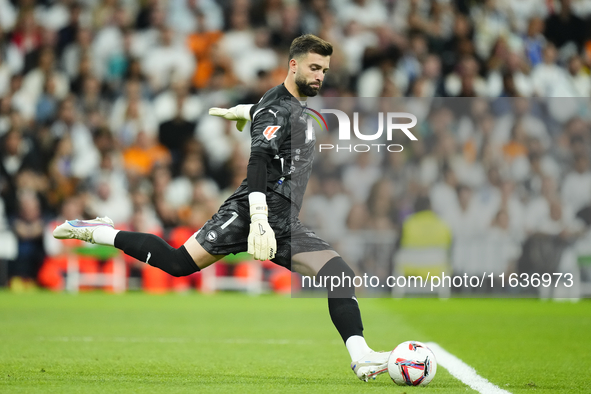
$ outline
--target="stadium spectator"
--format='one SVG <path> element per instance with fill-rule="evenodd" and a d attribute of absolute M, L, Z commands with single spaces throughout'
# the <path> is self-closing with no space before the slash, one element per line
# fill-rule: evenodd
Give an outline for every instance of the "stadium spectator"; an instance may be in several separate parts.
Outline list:
<path fill-rule="evenodd" d="M 534 67 L 543 61 L 543 50 L 546 45 L 546 39 L 543 34 L 544 28 L 544 23 L 543 18 L 535 17 L 529 21 L 527 32 L 524 38 L 524 51 L 531 66 Z"/>
<path fill-rule="evenodd" d="M 191 94 L 189 90 L 190 86 L 189 80 L 185 78 L 176 77 L 171 83 L 169 88 L 154 97 L 153 104 L 156 119 L 159 124 L 172 120 L 174 117 L 194 124 L 203 113 L 203 104 L 199 96 Z"/>
<path fill-rule="evenodd" d="M 182 33 L 187 34 L 197 30 L 206 30 L 210 31 L 222 29 L 224 23 L 221 4 L 214 0 L 173 0 L 167 2 L 168 6 L 166 10 L 167 22 L 170 27 L 173 27 Z"/>
<path fill-rule="evenodd" d="M 421 73 L 415 81 L 408 96 L 417 97 L 432 97 L 441 96 L 443 93 L 443 82 L 441 72 L 441 61 L 439 57 L 433 54 L 427 54 L 421 61 Z"/>
<path fill-rule="evenodd" d="M 244 56 L 248 56 L 249 52 L 254 48 L 254 32 L 250 25 L 248 6 L 244 5 L 239 9 L 233 7 L 229 19 L 229 28 L 224 34 L 219 43 L 222 53 L 229 57 L 233 63 L 234 71 L 240 67 L 239 60 Z"/>
<path fill-rule="evenodd" d="M 354 202 L 362 202 L 367 201 L 373 184 L 380 178 L 380 170 L 373 155 L 369 152 L 366 152 L 355 155 L 355 165 L 351 165 L 346 167 L 343 172 L 343 184 L 345 189 L 352 197 Z"/>
<path fill-rule="evenodd" d="M 577 212 L 584 207 L 591 204 L 591 172 L 589 168 L 589 161 L 588 156 L 584 155 L 575 157 L 574 167 L 574 171 L 570 171 L 565 177 L 562 183 L 561 192 L 561 200 L 575 212 Z"/>
<path fill-rule="evenodd" d="M 309 226 L 322 237 L 332 242 L 336 242 L 344 235 L 348 218 L 352 203 L 351 198 L 343 192 L 341 184 L 337 178 L 333 177 L 326 177 L 320 183 L 320 193 L 311 196 L 307 202 L 304 215 L 309 221 Z"/>
<path fill-rule="evenodd" d="M 346 224 L 346 231 L 337 243 L 338 247 L 342 252 L 344 257 L 351 261 L 352 267 L 356 272 L 361 272 L 360 267 L 364 260 L 368 244 L 368 234 L 366 231 L 369 226 L 369 213 L 365 204 L 360 203 L 352 205 L 350 209 L 347 213 Z"/>
<path fill-rule="evenodd" d="M 346 2 L 337 9 L 337 16 L 342 24 L 347 24 L 353 21 L 359 23 L 364 30 L 379 27 L 385 24 L 387 20 L 388 13 L 384 4 L 376 0 L 355 0 Z"/>
<path fill-rule="evenodd" d="M 72 81 L 80 75 L 80 71 L 82 60 L 87 56 L 92 57 L 92 43 L 93 41 L 92 30 L 88 28 L 78 28 L 76 34 L 76 39 L 64 48 L 61 58 L 61 65 L 71 81 Z"/>
<path fill-rule="evenodd" d="M 234 151 L 234 146 L 237 142 L 249 136 L 245 133 L 238 135 L 231 129 L 232 125 L 210 116 L 211 117 L 203 117 L 196 130 L 196 138 L 202 145 L 209 159 L 208 164 L 214 171 L 223 167 L 231 158 Z"/>
<path fill-rule="evenodd" d="M 504 157 L 509 164 L 515 159 L 527 156 L 527 137 L 525 127 L 521 121 L 517 121 L 513 126 L 510 139 L 507 143 L 503 145 L 503 149 Z"/>
<path fill-rule="evenodd" d="M 400 275 L 414 274 L 425 275 L 427 270 L 432 270 L 440 269 L 444 271 L 449 268 L 449 253 L 454 235 L 448 223 L 432 210 L 429 197 L 422 194 L 415 199 L 412 214 L 407 217 L 402 224 L 398 241 L 398 250 L 394 258 L 394 268 L 392 273 Z M 417 268 L 415 262 L 422 262 L 421 266 Z"/>
<path fill-rule="evenodd" d="M 480 67 L 474 56 L 466 55 L 460 59 L 455 71 L 447 75 L 445 79 L 444 85 L 447 95 L 454 97 L 458 96 L 463 97 L 484 97 L 488 95 L 487 86 L 486 82 L 480 75 Z"/>
<path fill-rule="evenodd" d="M 9 66 L 6 62 L 4 58 L 5 57 L 3 53 L 0 53 L 0 96 L 6 95 L 9 91 L 10 80 L 12 75 L 12 71 Z"/>
<path fill-rule="evenodd" d="M 69 81 L 66 75 L 56 69 L 54 50 L 50 47 L 46 47 L 40 50 L 37 66 L 26 74 L 22 83 L 22 88 L 31 100 L 37 101 L 43 90 L 45 81 L 50 78 L 53 80 L 56 98 L 60 99 L 64 99 L 69 92 Z"/>
<path fill-rule="evenodd" d="M 585 70 L 583 65 L 583 61 L 579 55 L 573 55 L 568 62 L 568 78 L 571 85 L 576 90 L 575 96 L 585 97 L 591 95 L 591 79 L 589 75 Z"/>
<path fill-rule="evenodd" d="M 45 80 L 43 86 L 43 90 L 37 101 L 35 120 L 38 123 L 42 124 L 54 119 L 57 113 L 60 99 L 56 94 L 56 77 L 53 75 L 49 75 Z"/>
<path fill-rule="evenodd" d="M 399 228 L 400 224 L 398 221 L 399 217 L 398 202 L 394 197 L 395 193 L 395 185 L 388 179 L 380 179 L 375 182 L 371 189 L 366 203 L 369 211 L 371 227 L 379 231 L 388 230 L 394 230 L 395 228 Z"/>
<path fill-rule="evenodd" d="M 442 180 L 434 183 L 430 190 L 430 206 L 433 211 L 440 216 L 444 215 L 448 212 L 459 211 L 459 202 L 456 190 L 458 186 L 458 182 L 455 172 L 449 167 L 447 166 L 443 168 Z"/>
<path fill-rule="evenodd" d="M 501 11 L 507 15 L 512 30 L 519 34 L 520 33 L 524 33 L 528 27 L 528 22 L 535 19 L 542 20 L 547 16 L 548 12 L 547 7 L 542 5 L 540 1 L 536 0 L 524 0 L 517 2 L 509 0 L 497 0 L 499 4 Z"/>
<path fill-rule="evenodd" d="M 87 27 L 85 22 L 89 19 L 89 15 L 78 2 L 72 2 L 68 4 L 61 4 L 62 14 L 67 6 L 67 10 L 68 18 L 63 27 L 57 30 L 57 54 L 61 56 L 63 54 L 64 48 L 75 41 L 79 30 Z"/>
<path fill-rule="evenodd" d="M 196 66 L 192 78 L 193 87 L 200 89 L 207 87 L 210 79 L 215 71 L 216 64 L 218 60 L 214 59 L 212 55 L 213 48 L 218 42 L 222 36 L 222 32 L 218 29 L 206 29 L 207 25 L 205 19 L 205 15 L 201 13 L 197 13 L 197 29 L 190 34 L 187 39 L 187 43 L 189 50 L 194 54 Z"/>
<path fill-rule="evenodd" d="M 500 187 L 500 195 L 499 212 L 502 211 L 506 212 L 509 221 L 507 229 L 504 223 L 500 225 L 505 231 L 509 231 L 512 238 L 515 242 L 520 242 L 524 240 L 525 236 L 525 209 L 523 204 L 515 192 L 516 185 L 510 181 L 503 181 Z M 504 217 L 499 219 L 504 220 Z"/>
<path fill-rule="evenodd" d="M 3 39 L 10 39 L 11 43 L 17 51 L 12 53 L 14 62 L 20 64 L 19 71 L 22 68 L 25 74 L 31 69 L 31 61 L 26 60 L 41 46 L 42 40 L 42 30 L 38 25 L 35 19 L 33 11 L 29 9 L 30 10 L 24 10 L 19 14 L 17 22 L 11 38 L 7 37 Z M 11 49 L 10 45 L 7 49 Z"/>
<path fill-rule="evenodd" d="M 281 9 L 281 23 L 278 28 L 272 30 L 271 39 L 271 45 L 275 48 L 288 48 L 293 39 L 303 34 L 301 27 L 300 8 L 300 2 L 286 2 Z"/>
<path fill-rule="evenodd" d="M 18 178 L 24 171 L 41 171 L 41 166 L 35 146 L 34 142 L 31 138 L 24 135 L 20 129 L 10 129 L 0 140 L 0 179 L 2 179 L 0 191 L 3 197 L 9 215 L 14 215 L 18 205 L 18 193 L 19 189 Z"/>
<path fill-rule="evenodd" d="M 166 147 L 171 153 L 173 169 L 177 172 L 185 155 L 185 149 L 188 143 L 192 140 L 195 133 L 197 117 L 195 115 L 200 114 L 202 105 L 200 101 L 197 97 L 186 97 L 187 93 L 179 84 L 181 90 L 176 92 L 165 92 L 156 98 L 155 103 L 156 112 L 162 120 L 159 126 L 158 138 L 160 143 Z M 171 115 L 169 111 L 175 111 Z"/>
<path fill-rule="evenodd" d="M 254 47 L 246 53 L 241 58 L 234 62 L 235 66 L 234 72 L 241 82 L 247 85 L 256 81 L 257 74 L 261 71 L 266 72 L 270 72 L 278 66 L 278 57 L 275 51 L 269 48 L 270 32 L 265 28 L 256 28 L 254 36 Z"/>
<path fill-rule="evenodd" d="M 178 210 L 191 204 L 193 199 L 194 189 L 198 182 L 203 180 L 207 183 L 207 187 L 211 188 L 214 194 L 218 194 L 217 186 L 214 181 L 205 178 L 205 171 L 203 158 L 197 153 L 187 154 L 182 163 L 180 175 L 173 179 L 167 187 L 165 193 L 166 200 L 171 207 Z"/>
<path fill-rule="evenodd" d="M 107 150 L 101 152 L 101 158 L 99 167 L 95 173 L 89 178 L 90 183 L 96 185 L 104 181 L 109 184 L 110 193 L 116 196 L 120 196 L 125 200 L 129 194 L 128 182 L 123 163 L 122 157 L 114 150 L 107 148 Z"/>
<path fill-rule="evenodd" d="M 474 38 L 476 53 L 480 58 L 485 59 L 489 57 L 497 39 L 502 36 L 508 36 L 510 33 L 510 26 L 508 18 L 506 14 L 502 12 L 500 4 L 497 0 L 484 0 L 481 4 L 476 6 L 471 9 L 471 17 L 474 22 L 475 32 Z"/>
<path fill-rule="evenodd" d="M 79 120 L 77 111 L 75 105 L 74 99 L 71 95 L 61 102 L 57 119 L 51 126 L 51 133 L 54 139 L 59 140 L 66 138 L 70 138 L 72 146 L 71 151 L 71 160 L 68 164 L 71 169 L 70 176 L 83 179 L 91 175 L 98 167 L 100 157 L 94 144 L 90 130 Z"/>
<path fill-rule="evenodd" d="M 142 68 L 148 79 L 151 86 L 154 91 L 159 91 L 169 85 L 171 81 L 177 78 L 184 81 L 188 79 L 193 73 L 195 66 L 194 58 L 184 44 L 184 37 L 175 38 L 172 29 L 164 28 L 159 31 L 158 43 L 154 46 L 148 48 L 142 59 Z"/>
<path fill-rule="evenodd" d="M 17 11 L 12 3 L 8 0 L 0 0 L 0 30 L 5 31 L 11 31 L 16 23 L 17 17 Z"/>
<path fill-rule="evenodd" d="M 96 68 L 96 76 L 102 79 L 110 77 L 111 62 L 113 58 L 117 59 L 124 50 L 124 31 L 130 22 L 128 12 L 122 7 L 117 7 L 113 10 L 107 12 L 112 13 L 112 18 L 105 18 L 99 17 L 95 26 L 95 36 L 93 42 L 93 46 L 94 64 Z M 102 8 L 109 8 L 113 5 L 106 3 L 101 5 Z"/>
<path fill-rule="evenodd" d="M 104 212 L 109 212 L 115 223 L 124 223 L 128 221 L 132 214 L 132 208 L 131 201 L 127 193 L 121 194 L 116 192 L 110 182 L 112 177 L 102 176 L 97 179 L 91 190 L 90 197 L 87 202 L 87 209 L 91 216 L 95 217 Z"/>
<path fill-rule="evenodd" d="M 178 223 L 178 211 L 171 206 L 166 199 L 166 191 L 171 181 L 172 177 L 171 173 L 168 167 L 164 166 L 156 166 L 151 173 L 151 185 L 153 189 L 152 192 L 151 200 L 158 219 L 164 228 L 168 228 L 176 226 Z"/>
<path fill-rule="evenodd" d="M 548 40 L 554 44 L 557 48 L 562 49 L 566 44 L 576 45 L 576 51 L 582 48 L 586 32 L 585 22 L 578 16 L 574 14 L 572 7 L 572 0 L 560 0 L 559 8 L 557 12 L 550 15 L 546 20 L 544 33 Z"/>
<path fill-rule="evenodd" d="M 467 55 L 473 55 L 475 52 L 473 41 L 473 23 L 467 16 L 460 14 L 455 16 L 450 37 L 443 42 L 441 50 L 441 59 L 443 67 L 443 72 L 447 74 L 454 69 L 460 57 Z"/>
<path fill-rule="evenodd" d="M 535 93 L 541 97 L 574 97 L 577 95 L 573 87 L 570 83 L 567 72 L 557 64 L 557 51 L 555 45 L 548 43 L 543 51 L 543 62 L 534 67 L 532 71 L 532 79 Z"/>
<path fill-rule="evenodd" d="M 515 238 L 510 227 L 510 214 L 502 208 L 496 215 L 491 225 L 486 231 L 482 248 L 484 264 L 482 264 L 482 270 L 488 273 L 493 273 L 495 277 L 503 273 L 510 273 L 515 272 L 517 259 L 521 256 L 521 239 Z"/>
<path fill-rule="evenodd" d="M 17 258 L 9 263 L 9 277 L 11 281 L 11 288 L 16 291 L 23 290 L 29 287 L 34 287 L 38 271 L 42 263 L 45 253 L 42 242 L 43 230 L 45 226 L 39 201 L 35 192 L 30 190 L 22 190 L 17 191 L 17 199 L 18 203 L 17 214 L 10 218 L 10 222 L 18 241 L 18 254 Z"/>
<path fill-rule="evenodd" d="M 109 111 L 110 107 L 109 103 L 103 98 L 100 81 L 96 78 L 90 75 L 82 79 L 82 85 L 80 94 L 78 95 L 77 106 L 77 110 L 82 113 L 87 114 L 85 123 L 93 132 L 101 127 L 106 126 L 107 122 L 105 118 Z"/>
<path fill-rule="evenodd" d="M 148 176 L 156 166 L 161 165 L 168 166 L 171 162 L 170 153 L 166 148 L 158 143 L 156 137 L 142 130 L 138 132 L 134 144 L 125 149 L 123 153 L 123 158 L 127 174 L 131 177 L 141 176 L 142 177 Z"/>
<path fill-rule="evenodd" d="M 114 103 L 110 115 L 109 126 L 117 140 L 122 147 L 127 147 L 133 144 L 141 131 L 155 137 L 158 125 L 152 104 L 147 100 L 142 97 L 141 81 L 135 80 L 128 80 L 125 85 L 125 95 L 118 98 Z"/>
<path fill-rule="evenodd" d="M 505 114 L 497 118 L 493 132 L 493 138 L 496 143 L 503 145 L 508 142 L 516 124 L 519 121 L 528 137 L 536 138 L 543 146 L 546 150 L 550 145 L 550 137 L 545 123 L 535 114 L 539 109 L 529 100 L 522 98 L 518 98 L 508 102 L 512 105 L 513 112 Z"/>

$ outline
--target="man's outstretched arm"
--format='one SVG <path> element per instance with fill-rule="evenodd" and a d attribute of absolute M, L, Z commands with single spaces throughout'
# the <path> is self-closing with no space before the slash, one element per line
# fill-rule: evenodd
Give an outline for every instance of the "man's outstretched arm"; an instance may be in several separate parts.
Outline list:
<path fill-rule="evenodd" d="M 238 105 L 227 109 L 223 108 L 213 107 L 209 109 L 209 115 L 221 117 L 225 119 L 237 122 L 235 127 L 242 132 L 247 122 L 251 120 L 250 111 L 254 104 L 240 104 Z"/>
<path fill-rule="evenodd" d="M 267 172 L 268 166 L 278 150 L 278 144 L 276 132 L 286 125 L 284 119 L 277 117 L 277 110 L 274 115 L 264 113 L 258 117 L 251 130 L 252 139 L 251 148 L 251 154 L 247 169 L 247 179 L 249 194 L 250 217 L 251 221 L 248 242 L 248 253 L 253 254 L 254 258 L 260 260 L 265 260 L 274 258 L 277 251 L 277 245 L 274 232 L 268 222 L 268 209 L 266 200 Z M 228 120 L 237 120 L 236 128 L 241 132 L 247 121 L 251 120 L 252 105 L 241 104 L 228 109 L 222 108 L 212 108 L 208 111 L 210 115 L 222 117 Z M 286 132 L 285 127 L 280 132 Z"/>

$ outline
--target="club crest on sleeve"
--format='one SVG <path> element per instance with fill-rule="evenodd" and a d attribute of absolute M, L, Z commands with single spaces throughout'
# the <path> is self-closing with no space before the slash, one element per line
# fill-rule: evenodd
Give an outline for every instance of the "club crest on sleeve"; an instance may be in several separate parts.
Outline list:
<path fill-rule="evenodd" d="M 215 242 L 217 240 L 218 236 L 216 232 L 212 230 L 206 234 L 206 239 L 210 242 Z"/>
<path fill-rule="evenodd" d="M 282 126 L 267 126 L 265 130 L 264 129 L 263 134 L 267 140 L 270 140 L 276 137 L 276 133 L 279 129 Z"/>

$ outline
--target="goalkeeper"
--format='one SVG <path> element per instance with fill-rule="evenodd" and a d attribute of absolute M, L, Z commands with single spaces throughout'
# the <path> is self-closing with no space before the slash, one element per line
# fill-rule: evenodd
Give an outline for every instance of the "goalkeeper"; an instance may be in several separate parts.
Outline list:
<path fill-rule="evenodd" d="M 237 127 L 242 131 L 247 121 L 251 120 L 251 153 L 247 169 L 247 177 L 236 191 L 222 205 L 216 214 L 180 248 L 174 249 L 156 235 L 115 230 L 109 218 L 67 221 L 55 229 L 54 236 L 61 239 L 74 238 L 94 243 L 115 246 L 134 258 L 159 268 L 174 276 L 186 276 L 205 268 L 227 255 L 246 251 L 259 260 L 270 260 L 277 264 L 307 276 L 349 276 L 352 280 L 338 288 L 328 289 L 329 313 L 351 356 L 351 368 L 360 379 L 366 381 L 386 371 L 388 353 L 371 351 L 364 338 L 361 316 L 352 281 L 354 273 L 351 269 L 331 246 L 301 224 L 298 217 L 311 170 L 315 143 L 313 136 L 307 134 L 307 121 L 304 115 L 306 98 L 315 96 L 320 90 L 333 50 L 331 44 L 313 35 L 305 35 L 295 39 L 290 48 L 289 70 L 284 83 L 269 90 L 256 105 L 239 105 L 230 109 L 212 108 L 209 114 L 237 121 Z"/>

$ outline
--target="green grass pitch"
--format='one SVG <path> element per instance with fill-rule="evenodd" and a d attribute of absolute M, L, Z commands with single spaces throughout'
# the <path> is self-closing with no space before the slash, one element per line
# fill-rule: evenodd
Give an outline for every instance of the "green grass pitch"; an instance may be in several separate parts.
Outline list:
<path fill-rule="evenodd" d="M 385 374 L 368 383 L 359 382 L 350 369 L 348 354 L 331 322 L 324 299 L 294 299 L 272 295 L 253 297 L 240 294 L 222 294 L 207 296 L 196 294 L 155 296 L 138 293 L 112 295 L 96 292 L 77 295 L 40 293 L 22 295 L 0 292 L 0 393 L 319 393 L 459 393 L 474 392 L 441 367 L 429 387 L 396 387 Z M 511 393 L 591 393 L 591 300 L 574 303 L 511 299 L 454 299 L 445 301 L 434 299 L 360 299 L 368 343 L 376 350 L 388 350 L 404 340 L 434 341 L 476 369 L 481 376 Z"/>

